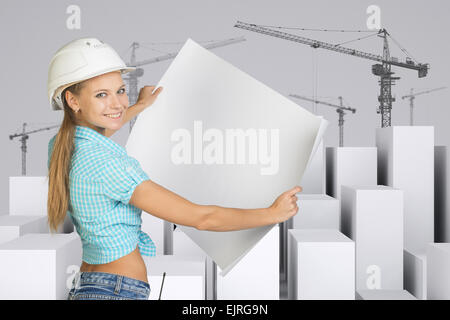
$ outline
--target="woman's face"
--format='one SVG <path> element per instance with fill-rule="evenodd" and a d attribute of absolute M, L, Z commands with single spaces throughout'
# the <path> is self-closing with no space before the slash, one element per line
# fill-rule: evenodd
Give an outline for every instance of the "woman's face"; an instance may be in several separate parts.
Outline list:
<path fill-rule="evenodd" d="M 69 92 L 66 96 L 67 101 L 73 110 L 79 110 L 75 114 L 79 125 L 85 126 L 93 129 L 104 135 L 104 129 L 118 130 L 122 127 L 125 113 L 129 105 L 129 102 L 124 83 L 120 71 L 114 71 L 94 77 L 85 81 L 78 97 Z"/>

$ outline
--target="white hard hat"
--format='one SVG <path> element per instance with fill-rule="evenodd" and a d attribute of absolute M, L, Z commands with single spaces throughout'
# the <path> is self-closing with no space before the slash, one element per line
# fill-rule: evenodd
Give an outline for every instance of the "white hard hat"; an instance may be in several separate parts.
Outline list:
<path fill-rule="evenodd" d="M 114 49 L 107 44 L 95 38 L 82 38 L 69 42 L 58 50 L 53 57 L 49 65 L 47 86 L 49 101 L 54 111 L 63 109 L 62 99 L 61 94 L 64 89 L 74 84 L 93 77 L 113 71 L 121 71 L 122 74 L 135 70 L 135 67 L 128 67 L 123 61 Z"/>

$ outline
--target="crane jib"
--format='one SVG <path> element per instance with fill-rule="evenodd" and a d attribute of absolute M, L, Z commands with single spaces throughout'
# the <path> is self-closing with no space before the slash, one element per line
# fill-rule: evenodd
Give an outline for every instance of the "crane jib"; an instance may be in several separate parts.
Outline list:
<path fill-rule="evenodd" d="M 239 21 L 234 25 L 236 27 L 284 39 L 308 45 L 314 48 L 321 48 L 354 56 L 384 63 L 408 69 L 417 70 L 419 74 L 419 78 L 425 77 L 428 74 L 429 64 L 416 64 L 410 61 L 405 62 L 400 62 L 398 58 L 392 57 L 388 60 L 383 59 L 383 56 L 378 55 L 336 45 L 287 33 L 260 26 L 254 24 L 250 24 Z"/>

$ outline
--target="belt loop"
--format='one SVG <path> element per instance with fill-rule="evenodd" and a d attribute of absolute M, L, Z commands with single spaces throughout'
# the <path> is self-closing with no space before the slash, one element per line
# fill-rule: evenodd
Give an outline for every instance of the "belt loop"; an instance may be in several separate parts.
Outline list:
<path fill-rule="evenodd" d="M 120 292 L 123 276 L 124 275 L 118 275 L 116 285 L 114 291 L 115 294 L 118 294 Z"/>

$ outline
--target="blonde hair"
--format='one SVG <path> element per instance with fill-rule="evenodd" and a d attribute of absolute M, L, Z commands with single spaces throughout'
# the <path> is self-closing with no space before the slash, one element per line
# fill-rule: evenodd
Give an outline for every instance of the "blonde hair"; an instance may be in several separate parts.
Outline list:
<path fill-rule="evenodd" d="M 48 224 L 51 232 L 54 231 L 56 232 L 58 227 L 65 219 L 67 210 L 71 210 L 70 205 L 69 176 L 71 168 L 71 162 L 74 146 L 74 141 L 75 127 L 77 123 L 74 112 L 69 106 L 65 98 L 66 91 L 69 91 L 78 97 L 83 87 L 83 82 L 79 82 L 63 90 L 62 97 L 64 116 L 61 126 L 55 138 L 49 165 L 48 178 L 48 195 L 47 206 Z"/>

